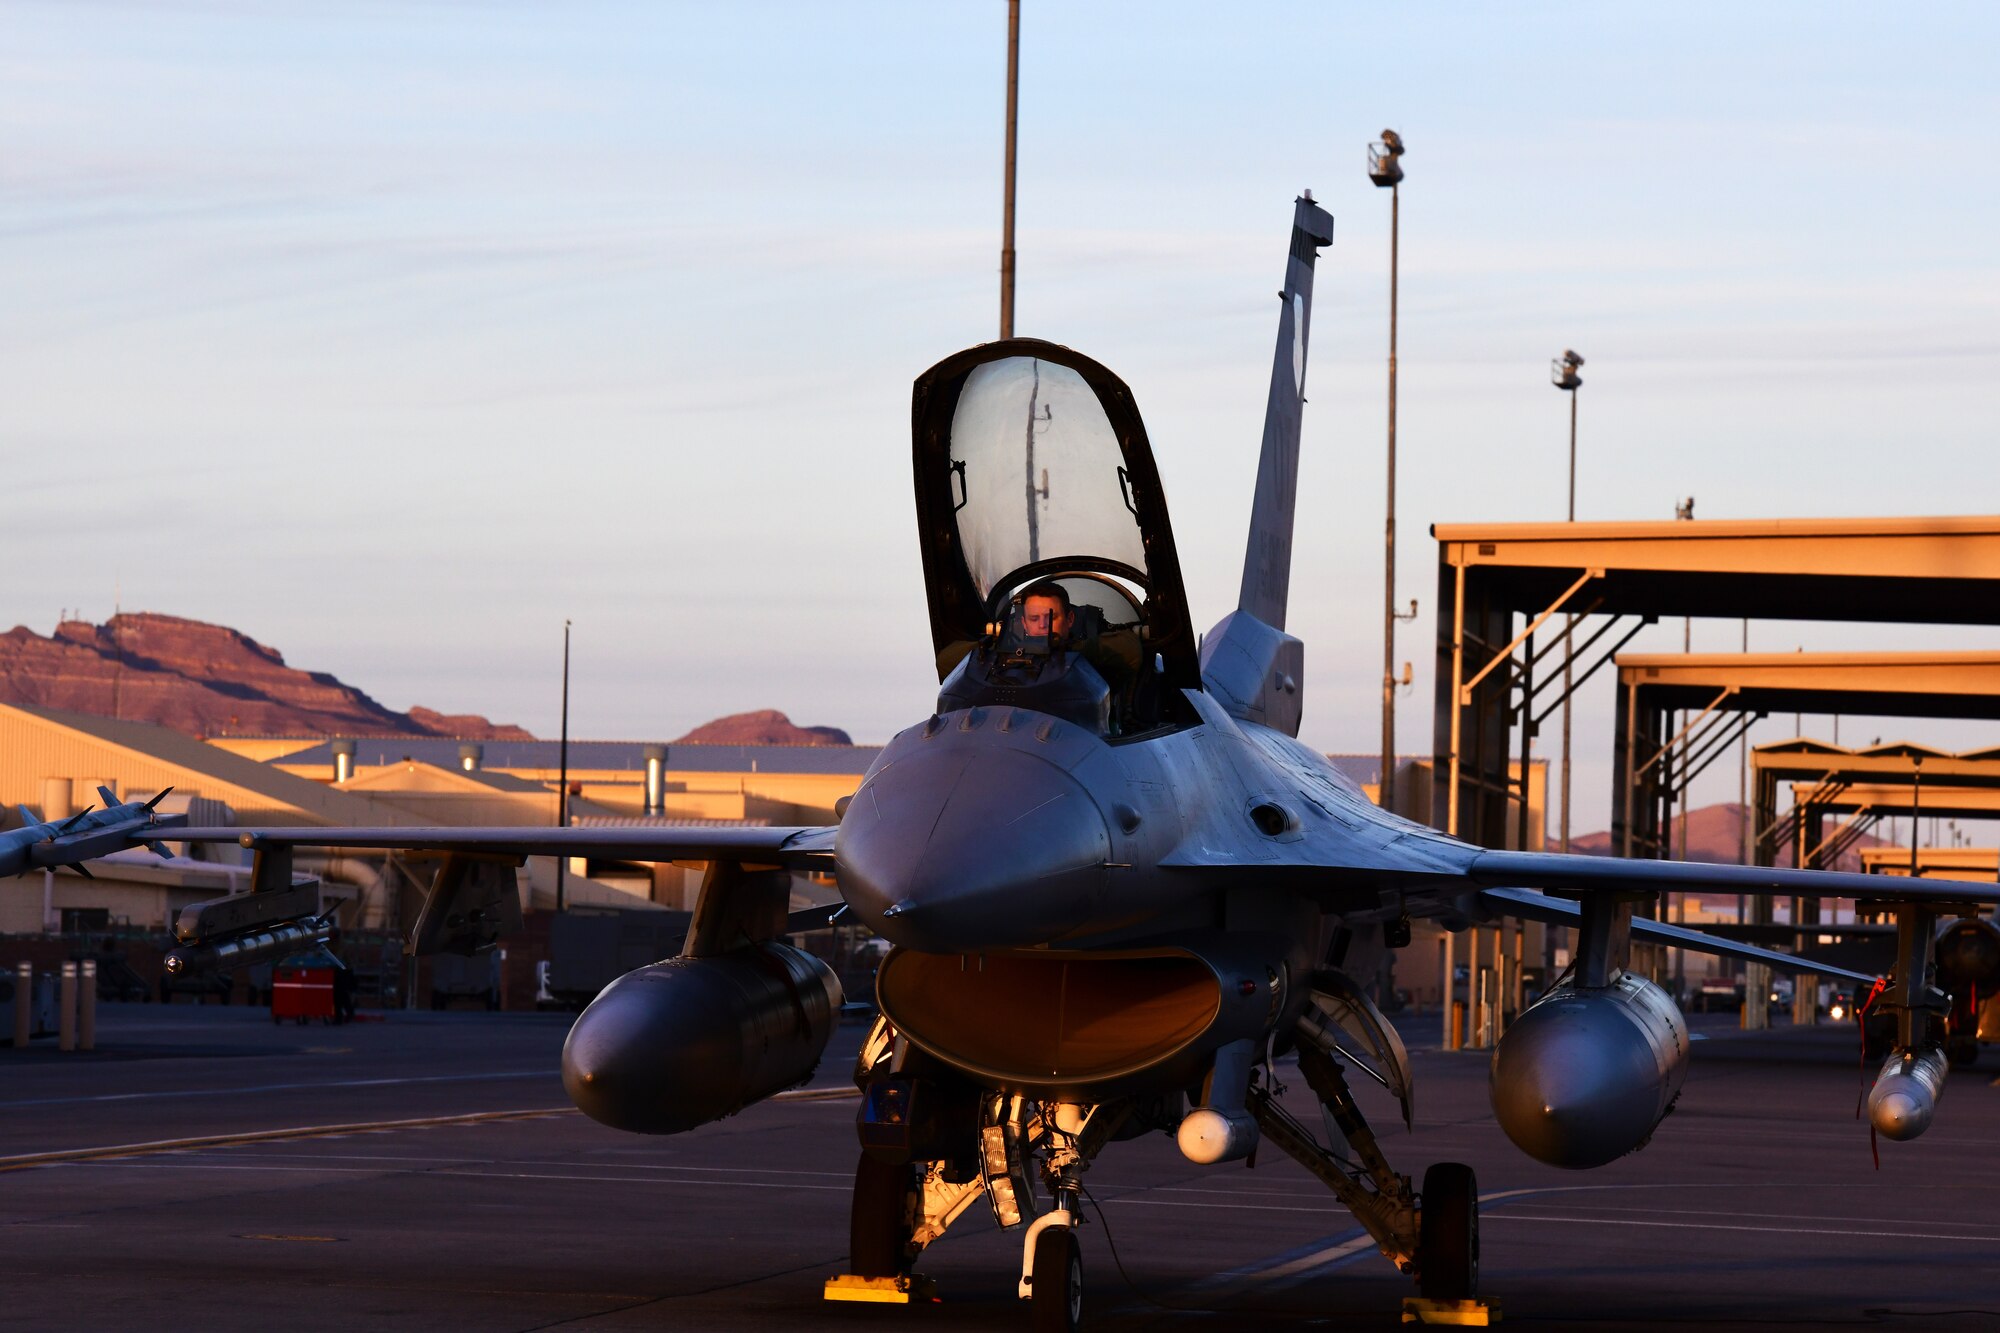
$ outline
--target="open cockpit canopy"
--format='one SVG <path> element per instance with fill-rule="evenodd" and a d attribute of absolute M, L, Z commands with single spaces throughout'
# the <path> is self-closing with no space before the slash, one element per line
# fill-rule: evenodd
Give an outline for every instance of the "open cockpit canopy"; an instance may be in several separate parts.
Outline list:
<path fill-rule="evenodd" d="M 941 680 L 975 649 L 1005 639 L 1026 591 L 1056 579 L 1082 614 L 1080 622 L 1131 641 L 1129 655 L 1164 692 L 1199 687 L 1196 653 L 1165 502 L 1143 425 L 1126 385 L 1097 362 L 1057 345 L 1027 338 L 982 345 L 947 358 L 918 378 L 913 403 L 915 486 L 932 631 Z"/>

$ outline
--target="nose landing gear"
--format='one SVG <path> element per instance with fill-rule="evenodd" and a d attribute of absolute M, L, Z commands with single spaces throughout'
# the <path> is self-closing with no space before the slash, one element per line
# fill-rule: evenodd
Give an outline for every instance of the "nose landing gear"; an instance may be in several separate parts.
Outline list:
<path fill-rule="evenodd" d="M 1043 1104 L 1035 1137 L 1042 1156 L 1043 1177 L 1056 1206 L 1033 1221 L 1025 1233 L 1018 1297 L 1031 1301 L 1031 1327 L 1038 1333 L 1073 1333 L 1082 1326 L 1083 1267 L 1075 1230 L 1082 1221 L 1080 1177 L 1098 1151 L 1131 1113 L 1130 1104 L 1085 1106 L 1067 1103 Z"/>
<path fill-rule="evenodd" d="M 1037 1220 L 1031 1229 L 1027 1250 L 1027 1270 L 1022 1279 L 1020 1295 L 1031 1300 L 1031 1326 L 1035 1333 L 1073 1333 L 1082 1326 L 1083 1273 L 1080 1250 L 1068 1211 L 1059 1209 Z"/>

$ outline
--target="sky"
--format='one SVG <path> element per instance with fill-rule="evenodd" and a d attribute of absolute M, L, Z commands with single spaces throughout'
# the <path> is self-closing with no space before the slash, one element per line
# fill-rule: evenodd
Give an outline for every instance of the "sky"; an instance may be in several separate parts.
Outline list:
<path fill-rule="evenodd" d="M 850 4 L 106 3 L 0 3 L 0 434 L 11 490 L 0 618 L 48 633 L 65 607 L 101 622 L 117 605 L 227 623 L 394 706 L 470 711 L 555 734 L 563 621 L 574 622 L 573 735 L 665 739 L 716 715 L 766 706 L 876 742 L 929 713 L 934 695 L 908 467 L 909 384 L 928 364 L 996 333 L 1006 30 L 1003 0 Z M 1399 749 L 1428 752 L 1437 523 L 1561 517 L 1568 402 L 1548 384 L 1549 358 L 1572 346 L 1588 358 L 1579 410 L 1578 517 L 1665 518 L 1690 494 L 1700 517 L 1994 513 L 2000 409 L 2000 86 L 1989 76 L 2000 16 L 1991 6 L 1111 4 L 1026 2 L 1022 28 L 1017 331 L 1072 345 L 1110 366 L 1132 387 L 1158 454 L 1198 628 L 1228 611 L 1238 582 L 1293 196 L 1307 186 L 1338 220 L 1318 272 L 1290 627 L 1308 646 L 1306 740 L 1330 752 L 1378 749 L 1389 200 L 1366 179 L 1364 145 L 1388 125 L 1403 134 L 1398 585 L 1421 609 L 1397 645 L 1417 677 L 1400 704 Z M 2000 647 L 2000 631 L 1755 623 L 1752 648 Z M 1609 816 L 1610 685 L 1579 701 L 1576 828 Z M 1995 726 L 1843 719 L 1843 738 L 2000 745 Z M 1694 622 L 1695 649 L 1735 649 L 1739 622 Z M 1696 800 L 1735 799 L 1735 766 L 1720 764 Z M 1633 650 L 1679 648 L 1679 623 L 1650 630 Z"/>

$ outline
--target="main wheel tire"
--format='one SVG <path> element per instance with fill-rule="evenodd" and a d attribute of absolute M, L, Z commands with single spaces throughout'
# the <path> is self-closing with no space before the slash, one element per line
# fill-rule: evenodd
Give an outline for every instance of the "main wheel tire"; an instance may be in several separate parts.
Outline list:
<path fill-rule="evenodd" d="M 1031 1271 L 1031 1325 L 1035 1333 L 1073 1333 L 1081 1327 L 1082 1313 L 1083 1275 L 1080 1251 L 1072 1227 L 1050 1225 L 1037 1236 Z"/>
<path fill-rule="evenodd" d="M 1448 1162 L 1433 1165 L 1425 1173 L 1420 1203 L 1418 1264 L 1420 1293 L 1425 1299 L 1447 1301 L 1470 1299 L 1477 1291 L 1478 1269 L 1477 1187 L 1473 1170 L 1465 1164 Z"/>
<path fill-rule="evenodd" d="M 914 1185 L 914 1170 L 910 1165 L 883 1163 L 863 1153 L 857 1166 L 850 1215 L 850 1272 L 863 1277 L 892 1277 L 908 1272 L 911 1261 L 906 1251 L 909 1235 L 909 1197 Z"/>

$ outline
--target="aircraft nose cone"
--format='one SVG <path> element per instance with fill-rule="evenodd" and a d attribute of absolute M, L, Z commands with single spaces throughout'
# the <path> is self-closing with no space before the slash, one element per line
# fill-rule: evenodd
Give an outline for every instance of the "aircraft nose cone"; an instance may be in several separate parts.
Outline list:
<path fill-rule="evenodd" d="M 1008 749 L 911 752 L 880 770 L 849 806 L 836 839 L 836 868 L 844 897 L 873 929 L 898 945 L 927 952 L 974 952 L 1044 943 L 1063 937 L 1088 920 L 1098 898 L 1111 844 L 1106 823 L 1088 792 L 1062 769 L 1029 753 Z"/>

